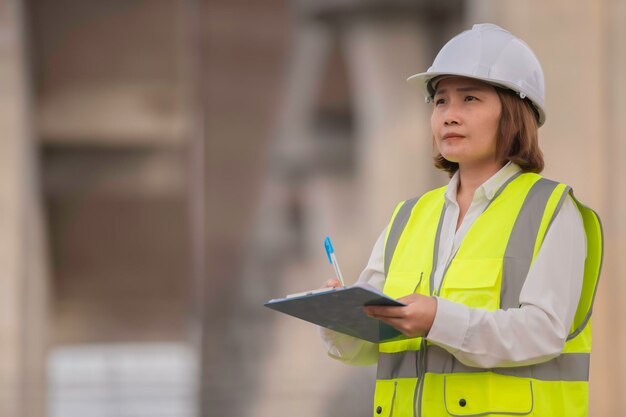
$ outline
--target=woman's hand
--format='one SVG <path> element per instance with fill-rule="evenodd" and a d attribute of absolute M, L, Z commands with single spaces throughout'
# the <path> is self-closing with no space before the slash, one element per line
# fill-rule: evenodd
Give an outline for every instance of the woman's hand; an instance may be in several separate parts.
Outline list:
<path fill-rule="evenodd" d="M 422 337 L 427 335 L 433 323 L 437 309 L 437 303 L 436 298 L 417 294 L 413 294 L 397 300 L 407 305 L 403 307 L 375 306 L 364 307 L 365 312 L 368 316 L 382 321 L 390 325 L 409 337 Z"/>
<path fill-rule="evenodd" d="M 341 287 L 341 284 L 338 279 L 334 278 L 325 282 L 323 286 L 320 287 L 320 289 L 327 288 L 337 288 Z"/>

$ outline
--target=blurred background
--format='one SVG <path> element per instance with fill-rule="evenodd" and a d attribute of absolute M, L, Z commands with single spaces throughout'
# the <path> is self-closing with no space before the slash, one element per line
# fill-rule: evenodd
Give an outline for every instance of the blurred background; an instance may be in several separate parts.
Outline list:
<path fill-rule="evenodd" d="M 496 22 L 526 40 L 540 58 L 546 75 L 548 119 L 539 136 L 547 160 L 546 176 L 571 184 L 579 198 L 598 211 L 603 220 L 607 251 L 596 305 L 591 378 L 591 416 L 622 416 L 620 395 L 626 382 L 626 329 L 619 319 L 626 313 L 626 285 L 620 279 L 626 271 L 626 188 L 626 125 L 626 3 L 613 0 L 554 1 L 486 0 L 0 0 L 0 391 L 0 417 L 201 417 L 370 416 L 375 369 L 342 366 L 327 357 L 316 327 L 262 307 L 264 300 L 317 287 L 334 274 L 324 255 L 323 237 L 331 234 L 347 281 L 355 281 L 396 203 L 447 182 L 432 166 L 428 104 L 404 79 L 428 68 L 439 48 L 455 34 L 478 22 Z"/>

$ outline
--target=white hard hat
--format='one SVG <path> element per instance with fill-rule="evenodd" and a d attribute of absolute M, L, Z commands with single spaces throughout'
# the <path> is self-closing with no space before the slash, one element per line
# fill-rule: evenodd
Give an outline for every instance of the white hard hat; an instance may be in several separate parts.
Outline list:
<path fill-rule="evenodd" d="M 444 75 L 451 75 L 468 77 L 480 80 L 515 91 L 522 98 L 529 98 L 538 114 L 538 126 L 543 125 L 546 118 L 544 107 L 545 92 L 543 71 L 537 57 L 526 43 L 509 32 L 494 24 L 477 24 L 470 30 L 465 31 L 452 38 L 438 53 L 432 65 L 426 72 L 410 76 L 407 81 L 419 85 L 428 101 L 434 94 L 432 83 L 434 78 Z"/>

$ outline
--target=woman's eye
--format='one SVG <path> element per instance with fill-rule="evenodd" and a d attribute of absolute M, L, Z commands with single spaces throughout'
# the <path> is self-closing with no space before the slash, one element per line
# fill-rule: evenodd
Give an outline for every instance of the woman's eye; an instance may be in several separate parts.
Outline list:
<path fill-rule="evenodd" d="M 445 100 L 441 98 L 435 100 L 435 105 L 437 105 L 444 104 L 445 102 Z"/>
<path fill-rule="evenodd" d="M 477 100 L 477 98 L 473 96 L 466 96 L 465 101 L 473 101 Z"/>

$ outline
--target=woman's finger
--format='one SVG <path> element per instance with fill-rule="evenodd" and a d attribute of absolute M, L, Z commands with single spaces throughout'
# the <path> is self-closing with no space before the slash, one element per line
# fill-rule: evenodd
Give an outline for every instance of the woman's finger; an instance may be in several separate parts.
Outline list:
<path fill-rule="evenodd" d="M 327 281 L 324 284 L 321 288 L 338 288 L 340 285 L 340 283 L 338 279 L 334 278 Z"/>
<path fill-rule="evenodd" d="M 405 317 L 404 310 L 403 312 L 404 307 L 387 307 L 367 306 L 369 307 L 364 307 L 365 313 L 371 317 L 379 319 L 386 318 L 401 318 Z"/>

